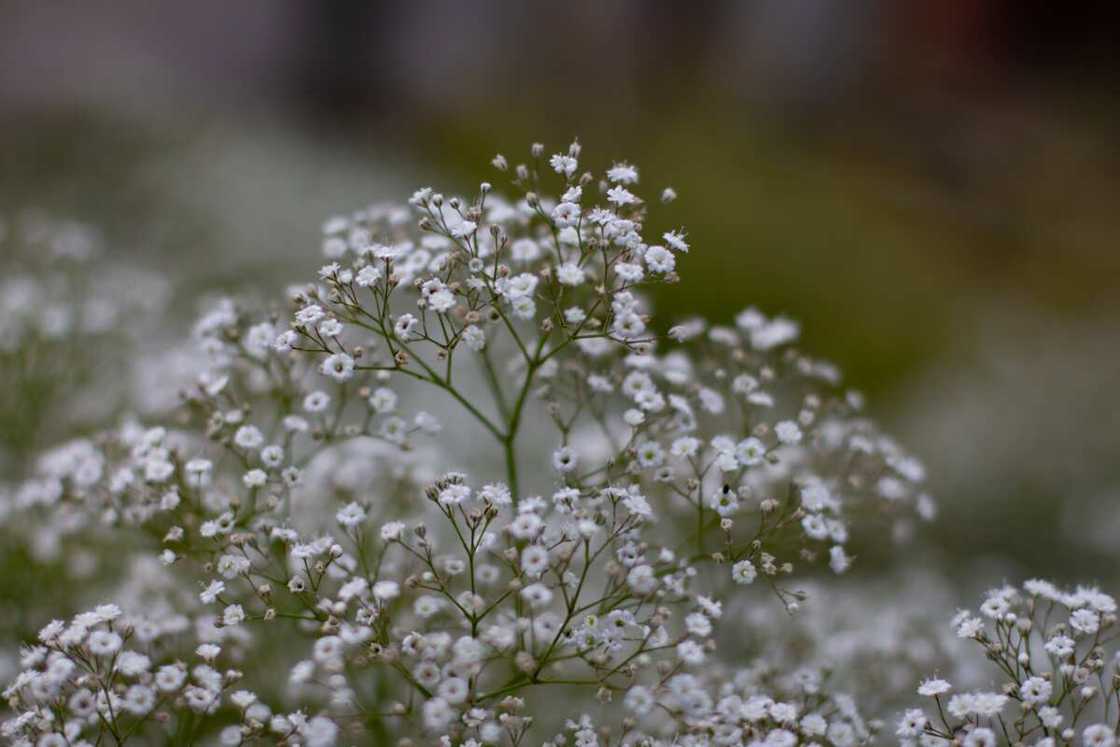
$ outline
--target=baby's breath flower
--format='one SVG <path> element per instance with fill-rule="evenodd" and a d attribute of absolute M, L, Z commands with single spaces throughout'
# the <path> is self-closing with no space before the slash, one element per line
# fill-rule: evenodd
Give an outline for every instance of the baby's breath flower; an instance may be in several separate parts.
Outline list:
<path fill-rule="evenodd" d="M 64 523 L 105 525 L 150 557 L 168 580 L 145 621 L 109 606 L 43 627 L 7 697 L 23 712 L 8 729 L 20 744 L 40 743 L 65 724 L 67 743 L 175 739 L 322 745 L 354 741 L 509 747 L 533 742 L 529 730 L 552 729 L 549 744 L 719 745 L 812 743 L 837 747 L 873 742 L 877 727 L 815 665 L 738 668 L 722 651 L 729 621 L 739 638 L 767 637 L 733 600 L 777 595 L 781 614 L 796 611 L 807 596 L 784 581 L 811 563 L 848 571 L 859 535 L 881 536 L 880 520 L 895 534 L 933 513 L 922 465 L 860 413 L 835 366 L 797 351 L 798 323 L 748 308 L 726 327 L 688 319 L 661 340 L 647 288 L 680 279 L 690 248 L 684 228 L 648 235 L 659 200 L 641 197 L 638 168 L 620 161 L 595 177 L 577 142 L 557 154 L 535 144 L 526 163 L 492 162 L 511 188 L 484 182 L 472 196 L 417 189 L 406 206 L 374 205 L 333 217 L 323 225 L 324 265 L 288 293 L 287 311 L 259 315 L 230 298 L 211 304 L 193 330 L 203 372 L 184 392 L 183 412 L 156 428 L 131 424 L 50 451 L 19 501 Z M 1055 693 L 1087 688 L 1090 640 L 1115 623 L 1115 604 L 1099 591 L 1085 589 L 1064 597 L 1071 612 L 1041 645 L 1072 673 L 1023 677 L 1004 692 L 957 692 L 946 710 L 969 723 L 1010 713 L 1009 698 L 1024 700 L 1047 725 L 1066 717 L 1045 710 Z M 998 594 L 954 626 L 981 646 L 1006 639 L 1026 595 Z M 908 711 L 897 731 L 909 740 L 946 726 L 925 712 Z M 283 661 L 285 710 L 248 686 L 274 676 Z M 918 692 L 940 699 L 949 684 L 929 679 Z M 1051 588 L 1032 582 L 1029 595 L 1051 598 Z"/>

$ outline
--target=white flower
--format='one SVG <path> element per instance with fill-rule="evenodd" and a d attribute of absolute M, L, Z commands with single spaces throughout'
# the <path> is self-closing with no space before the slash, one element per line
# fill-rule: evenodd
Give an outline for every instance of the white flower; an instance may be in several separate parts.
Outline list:
<path fill-rule="evenodd" d="M 640 264 L 635 263 L 619 262 L 614 267 L 616 276 L 623 281 L 630 284 L 640 282 L 644 277 L 644 272 Z M 628 316 L 638 316 L 635 314 L 628 314 Z"/>
<path fill-rule="evenodd" d="M 639 465 L 644 468 L 652 468 L 660 466 L 664 460 L 664 453 L 660 445 L 655 441 L 650 440 L 639 444 L 635 449 L 635 453 Z"/>
<path fill-rule="evenodd" d="M 394 333 L 398 339 L 406 342 L 412 340 L 415 335 L 415 330 L 420 321 L 411 314 L 406 313 L 401 315 L 396 321 L 394 325 Z"/>
<path fill-rule="evenodd" d="M 216 569 L 220 575 L 227 579 L 232 579 L 243 573 L 247 572 L 251 566 L 249 559 L 243 556 L 238 555 L 224 554 L 219 558 Z"/>
<path fill-rule="evenodd" d="M 373 249 L 374 257 L 380 260 L 386 260 L 390 261 L 398 259 L 406 254 L 408 250 L 407 246 L 403 244 L 388 245 L 378 244 L 374 244 Z"/>
<path fill-rule="evenodd" d="M 90 634 L 87 641 L 87 645 L 91 653 L 98 656 L 110 656 L 120 650 L 123 640 L 120 635 L 112 631 L 98 630 Z"/>
<path fill-rule="evenodd" d="M 796 322 L 782 317 L 778 317 L 770 321 L 766 321 L 750 330 L 750 338 L 752 346 L 759 350 L 767 351 L 785 344 L 794 340 L 799 336 L 800 328 Z"/>
<path fill-rule="evenodd" d="M 267 473 L 260 469 L 252 469 L 245 473 L 242 478 L 244 486 L 251 488 L 257 488 L 261 487 L 267 483 Z"/>
<path fill-rule="evenodd" d="M 299 335 L 293 330 L 287 330 L 277 335 L 273 343 L 273 349 L 279 353 L 286 353 L 291 352 L 293 348 L 299 340 Z"/>
<path fill-rule="evenodd" d="M 1114 747 L 1117 743 L 1116 733 L 1108 725 L 1100 723 L 1087 726 L 1082 733 L 1082 740 L 1085 747 Z"/>
<path fill-rule="evenodd" d="M 518 539 L 531 539 L 537 536 L 543 527 L 543 521 L 535 512 L 525 511 L 518 514 L 517 518 L 508 526 L 508 532 Z"/>
<path fill-rule="evenodd" d="M 613 204 L 619 207 L 637 203 L 639 200 L 633 193 L 621 186 L 616 186 L 609 189 L 607 193 L 607 200 Z"/>
<path fill-rule="evenodd" d="M 455 306 L 457 301 L 453 292 L 449 289 L 445 287 L 441 287 L 426 296 L 427 305 L 434 311 L 438 313 L 446 313 L 452 310 Z"/>
<path fill-rule="evenodd" d="M 1060 659 L 1064 659 L 1070 656 L 1074 653 L 1076 644 L 1072 638 L 1062 635 L 1056 635 L 1048 640 L 1044 646 L 1045 650 L 1050 654 Z"/>
<path fill-rule="evenodd" d="M 928 720 L 923 712 L 919 709 L 911 709 L 906 711 L 900 721 L 896 730 L 896 735 L 905 738 L 913 738 L 921 735 Z"/>
<path fill-rule="evenodd" d="M 549 553 L 545 548 L 539 545 L 534 544 L 528 546 L 521 551 L 521 567 L 523 572 L 532 578 L 539 578 L 547 569 L 549 565 Z"/>
<path fill-rule="evenodd" d="M 511 305 L 514 315 L 521 319 L 532 319 L 536 313 L 536 303 L 530 296 L 519 296 L 512 300 Z"/>
<path fill-rule="evenodd" d="M 586 320 L 587 316 L 586 312 L 582 308 L 576 307 L 570 307 L 564 311 L 564 319 L 570 324 L 574 326 L 579 326 Z"/>
<path fill-rule="evenodd" d="M 333 747 L 337 740 L 339 728 L 333 721 L 325 716 L 316 716 L 308 721 L 299 731 L 307 747 Z"/>
<path fill-rule="evenodd" d="M 1024 702 L 1037 704 L 1048 701 L 1052 692 L 1052 686 L 1050 682 L 1038 676 L 1033 676 L 1023 681 L 1019 691 L 1020 695 Z"/>
<path fill-rule="evenodd" d="M 984 630 L 984 625 L 982 620 L 966 613 L 956 618 L 954 626 L 958 637 L 963 638 L 975 638 Z"/>
<path fill-rule="evenodd" d="M 780 422 L 775 425 L 775 433 L 778 439 L 781 443 L 789 445 L 799 443 L 802 438 L 802 433 L 800 428 L 795 422 L 786 420 Z"/>
<path fill-rule="evenodd" d="M 319 304 L 309 304 L 298 311 L 295 317 L 297 324 L 303 326 L 310 326 L 324 317 L 325 313 Z"/>
<path fill-rule="evenodd" d="M 303 401 L 303 406 L 306 411 L 310 413 L 315 413 L 324 412 L 329 406 L 332 398 L 325 392 L 316 390 L 311 392 L 306 395 Z"/>
<path fill-rule="evenodd" d="M 530 297 L 534 293 L 539 281 L 538 276 L 531 273 L 522 273 L 508 279 L 503 285 L 499 286 L 504 289 L 504 295 L 511 300 L 515 300 Z"/>
<path fill-rule="evenodd" d="M 384 387 L 378 387 L 369 398 L 368 402 L 371 408 L 376 412 L 380 414 L 385 414 L 393 412 L 396 407 L 398 399 L 397 394 L 391 389 Z"/>
<path fill-rule="evenodd" d="M 457 677 L 449 677 L 441 682 L 437 689 L 438 696 L 449 703 L 454 704 L 458 704 L 465 701 L 469 693 L 469 688 L 465 679 Z"/>
<path fill-rule="evenodd" d="M 108 622 L 119 618 L 123 613 L 120 607 L 115 604 L 109 603 L 98 605 L 92 612 L 100 622 Z"/>
<path fill-rule="evenodd" d="M 652 567 L 646 564 L 633 567 L 629 572 L 627 576 L 627 582 L 631 589 L 637 594 L 644 596 L 649 594 L 656 590 L 658 583 L 658 579 L 654 572 Z"/>
<path fill-rule="evenodd" d="M 735 563 L 732 567 L 732 578 L 736 583 L 744 585 L 752 583 L 757 576 L 757 570 L 750 560 L 744 559 Z"/>
<path fill-rule="evenodd" d="M 201 601 L 205 604 L 209 604 L 214 602 L 220 594 L 224 593 L 225 587 L 223 581 L 213 580 L 199 595 Z"/>
<path fill-rule="evenodd" d="M 1100 626 L 1100 619 L 1098 613 L 1093 610 L 1083 608 L 1078 609 L 1071 613 L 1069 620 L 1070 627 L 1076 631 L 1085 635 L 1092 635 L 1096 633 Z"/>
<path fill-rule="evenodd" d="M 735 448 L 735 457 L 741 466 L 748 467 L 760 464 L 763 460 L 766 454 L 766 450 L 765 446 L 761 440 L 755 437 L 750 437 L 739 442 Z"/>
<path fill-rule="evenodd" d="M 443 731 L 454 719 L 456 714 L 447 701 L 437 697 L 425 701 L 422 708 L 425 725 L 429 730 L 437 733 Z"/>
<path fill-rule="evenodd" d="M 151 688 L 140 684 L 136 684 L 129 687 L 125 693 L 124 702 L 124 709 L 137 716 L 143 716 L 149 713 L 155 705 L 156 701 L 156 694 Z"/>
<path fill-rule="evenodd" d="M 645 251 L 644 260 L 646 265 L 652 272 L 660 274 L 672 272 L 675 268 L 675 259 L 672 253 L 661 246 L 651 246 Z"/>
<path fill-rule="evenodd" d="M 471 490 L 468 486 L 459 484 L 452 484 L 441 490 L 438 496 L 439 503 L 443 505 L 458 505 L 469 499 L 471 495 Z"/>
<path fill-rule="evenodd" d="M 486 344 L 486 336 L 484 331 L 478 325 L 470 325 L 463 330 L 462 339 L 469 349 L 476 352 L 483 350 Z"/>
<path fill-rule="evenodd" d="M 495 505 L 505 505 L 513 502 L 509 488 L 503 483 L 492 483 L 483 486 L 479 491 L 478 496 L 480 500 L 486 501 Z"/>
<path fill-rule="evenodd" d="M 352 502 L 336 513 L 336 519 L 340 525 L 350 528 L 358 526 L 366 520 L 367 516 L 366 510 L 356 502 Z"/>
<path fill-rule="evenodd" d="M 574 287 L 580 285 L 585 281 L 586 275 L 585 271 L 577 264 L 573 262 L 567 262 L 559 266 L 556 270 L 557 279 L 561 284 Z M 573 320 L 569 319 L 570 323 Z"/>
<path fill-rule="evenodd" d="M 694 612 L 685 617 L 685 624 L 690 634 L 703 637 L 710 635 L 712 631 L 712 625 L 710 620 L 705 614 L 698 612 Z"/>
<path fill-rule="evenodd" d="M 547 606 L 553 598 L 553 594 L 547 587 L 540 583 L 535 583 L 523 588 L 520 593 L 521 597 L 535 609 L 539 609 Z"/>
<path fill-rule="evenodd" d="M 674 251 L 682 253 L 688 253 L 689 246 L 685 239 L 685 235 L 683 231 L 670 231 L 662 234 L 662 238 L 670 248 Z"/>
<path fill-rule="evenodd" d="M 950 713 L 959 718 L 971 714 L 983 716 L 993 716 L 1000 712 L 1007 702 L 1009 697 L 1000 693 L 984 692 L 975 692 L 973 693 L 964 693 L 953 696 L 948 703 L 947 709 Z"/>
<path fill-rule="evenodd" d="M 620 162 L 613 165 L 607 172 L 607 177 L 609 181 L 620 184 L 635 184 L 638 180 L 638 171 L 636 167 L 624 162 Z"/>
<path fill-rule="evenodd" d="M 477 229 L 477 224 L 469 220 L 461 220 L 450 226 L 450 232 L 452 236 L 462 239 L 471 236 Z"/>
<path fill-rule="evenodd" d="M 181 666 L 175 665 L 165 665 L 160 667 L 156 674 L 155 681 L 157 688 L 164 692 L 171 692 L 177 690 L 185 682 L 187 673 Z"/>
<path fill-rule="evenodd" d="M 653 511 L 647 499 L 641 494 L 631 491 L 622 499 L 622 504 L 631 514 L 645 519 L 649 519 L 653 518 Z"/>
<path fill-rule="evenodd" d="M 552 210 L 552 218 L 558 227 L 563 227 L 576 225 L 579 221 L 581 211 L 579 205 L 571 202 L 561 202 Z"/>
<path fill-rule="evenodd" d="M 93 715 L 97 706 L 97 699 L 91 691 L 85 688 L 81 688 L 73 693 L 67 703 L 68 707 L 75 715 L 83 718 Z"/>
<path fill-rule="evenodd" d="M 148 671 L 151 665 L 150 657 L 134 651 L 124 651 L 119 656 L 117 660 L 117 669 L 126 676 L 131 677 L 135 677 L 143 673 Z"/>
<path fill-rule="evenodd" d="M 379 267 L 372 265 L 367 265 L 358 272 L 355 278 L 355 283 L 360 287 L 370 287 L 378 283 L 384 274 Z"/>
<path fill-rule="evenodd" d="M 632 687 L 628 690 L 624 699 L 624 706 L 630 711 L 640 716 L 648 714 L 655 705 L 655 699 L 648 689 L 639 685 Z"/>
<path fill-rule="evenodd" d="M 568 155 L 556 154 L 550 157 L 549 163 L 556 173 L 565 176 L 570 177 L 575 173 L 578 168 L 578 163 L 577 159 Z"/>
<path fill-rule="evenodd" d="M 224 608 L 222 620 L 224 625 L 229 626 L 234 626 L 240 624 L 245 618 L 245 614 L 241 605 L 237 604 L 232 604 Z"/>
<path fill-rule="evenodd" d="M 328 318 L 321 321 L 317 328 L 320 336 L 327 338 L 336 338 L 343 333 L 343 324 L 339 320 L 332 318 Z"/>
<path fill-rule="evenodd" d="M 706 659 L 703 647 L 692 639 L 683 641 L 677 645 L 676 652 L 679 659 L 684 663 L 693 665 L 702 663 Z"/>
<path fill-rule="evenodd" d="M 336 353 L 329 356 L 323 361 L 320 369 L 322 373 L 340 382 L 350 380 L 353 376 L 355 363 L 352 357 L 345 353 Z"/>
<path fill-rule="evenodd" d="M 337 660 L 341 656 L 343 649 L 343 643 L 340 637 L 336 636 L 324 636 L 316 641 L 312 649 L 312 657 L 317 663 L 324 664 Z"/>
<path fill-rule="evenodd" d="M 383 525 L 380 531 L 380 536 L 383 541 L 391 541 L 399 539 L 406 526 L 404 522 L 396 521 L 392 521 Z"/>
<path fill-rule="evenodd" d="M 812 513 L 808 513 L 802 519 L 801 524 L 806 535 L 811 538 L 817 540 L 822 540 L 828 538 L 828 527 L 824 518 L 820 514 Z"/>
<path fill-rule="evenodd" d="M 444 602 L 441 598 L 430 595 L 425 595 L 417 598 L 414 602 L 413 608 L 416 615 L 422 618 L 429 618 L 438 613 L 444 606 Z"/>
<path fill-rule="evenodd" d="M 552 461 L 554 469 L 563 474 L 569 473 L 575 470 L 578 466 L 578 456 L 572 448 L 564 445 L 553 453 Z"/>
<path fill-rule="evenodd" d="M 963 747 L 996 747 L 998 742 L 994 732 L 990 729 L 985 727 L 978 727 L 967 733 L 961 743 Z"/>
<path fill-rule="evenodd" d="M 238 446 L 244 449 L 250 450 L 258 448 L 264 443 L 264 437 L 260 430 L 254 426 L 250 425 L 240 426 L 234 436 L 234 443 Z"/>
<path fill-rule="evenodd" d="M 1038 709 L 1038 716 L 1043 725 L 1052 729 L 1056 728 L 1063 722 L 1063 716 L 1057 707 L 1051 706 L 1044 706 Z"/>

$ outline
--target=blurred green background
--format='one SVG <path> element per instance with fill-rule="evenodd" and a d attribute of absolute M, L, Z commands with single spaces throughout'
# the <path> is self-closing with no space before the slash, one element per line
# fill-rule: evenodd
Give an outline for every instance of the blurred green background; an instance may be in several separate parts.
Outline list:
<path fill-rule="evenodd" d="M 166 339 L 183 335 L 200 289 L 282 285 L 306 277 L 315 266 L 321 219 L 428 183 L 463 192 L 494 176 L 486 164 L 499 151 L 516 160 L 536 139 L 557 150 L 578 136 L 590 167 L 625 159 L 639 165 L 646 191 L 672 184 L 681 198 L 656 218 L 687 227 L 693 249 L 682 266 L 682 284 L 658 292 L 658 310 L 664 320 L 698 312 L 723 322 L 749 303 L 803 320 L 806 349 L 841 363 L 851 384 L 869 393 L 872 408 L 928 463 L 932 488 L 944 505 L 938 523 L 923 535 L 929 557 L 950 562 L 961 574 L 982 564 L 1001 574 L 1109 580 L 1120 548 L 1120 164 L 1116 5 L 1065 7 L 1045 2 L 836 0 L 735 2 L 338 2 L 271 1 L 0 3 L 0 210 L 37 208 L 100 225 L 115 257 L 170 273 L 176 293 Z M 19 478 L 19 459 L 7 463 L 5 481 Z"/>

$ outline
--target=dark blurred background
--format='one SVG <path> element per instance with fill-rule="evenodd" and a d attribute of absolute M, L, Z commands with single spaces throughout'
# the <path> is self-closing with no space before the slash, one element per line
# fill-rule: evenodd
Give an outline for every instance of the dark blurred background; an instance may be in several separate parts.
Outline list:
<path fill-rule="evenodd" d="M 682 196 L 666 214 L 688 230 L 693 249 L 683 266 L 683 282 L 657 297 L 663 318 L 698 312 L 724 322 L 748 303 L 803 319 L 807 349 L 836 360 L 930 467 L 931 481 L 946 507 L 930 537 L 936 552 L 958 561 L 995 564 L 1004 574 L 1099 575 L 1120 555 L 1120 201 L 1118 5 L 968 0 L 689 2 L 575 0 L 548 2 L 197 0 L 187 3 L 118 0 L 114 2 L 0 2 L 0 209 L 36 207 L 101 225 L 116 255 L 171 271 L 186 310 L 196 288 L 303 279 L 314 266 L 321 219 L 431 182 L 465 191 L 494 176 L 485 165 L 499 150 L 516 159 L 537 139 L 558 150 L 578 135 L 589 166 L 627 159 L 639 165 L 647 192 L 670 183 Z"/>

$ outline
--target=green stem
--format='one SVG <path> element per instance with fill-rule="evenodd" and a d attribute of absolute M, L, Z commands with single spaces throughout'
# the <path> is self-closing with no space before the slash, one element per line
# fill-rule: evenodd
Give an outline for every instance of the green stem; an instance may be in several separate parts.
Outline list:
<path fill-rule="evenodd" d="M 518 475 L 515 448 L 515 442 L 516 432 L 513 432 L 503 440 L 507 480 L 511 493 L 514 506 L 518 504 L 520 492 L 518 481 Z"/>
<path fill-rule="evenodd" d="M 702 496 L 698 495 L 697 504 L 697 553 L 703 555 L 703 536 L 704 528 L 703 524 L 704 518 L 703 501 Z"/>
<path fill-rule="evenodd" d="M 507 479 L 515 507 L 519 499 L 519 490 L 515 446 L 524 406 L 536 371 L 539 365 L 539 359 L 543 343 L 543 338 L 535 356 L 529 361 L 523 385 L 511 413 L 504 438 L 499 439 L 503 442 L 506 465 Z"/>

